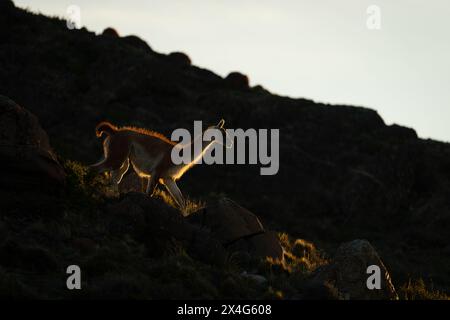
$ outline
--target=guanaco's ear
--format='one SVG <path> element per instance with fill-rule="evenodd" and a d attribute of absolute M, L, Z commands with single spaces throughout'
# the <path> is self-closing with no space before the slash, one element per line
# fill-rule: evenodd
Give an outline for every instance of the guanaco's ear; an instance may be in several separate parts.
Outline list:
<path fill-rule="evenodd" d="M 221 119 L 217 126 L 220 128 L 223 128 L 225 123 L 225 120 L 223 119 Z"/>

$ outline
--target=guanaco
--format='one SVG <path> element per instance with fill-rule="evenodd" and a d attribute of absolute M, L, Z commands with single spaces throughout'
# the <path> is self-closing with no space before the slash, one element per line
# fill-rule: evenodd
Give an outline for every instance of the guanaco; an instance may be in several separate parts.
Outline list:
<path fill-rule="evenodd" d="M 95 130 L 96 136 L 100 138 L 103 134 L 107 135 L 103 142 L 104 158 L 97 163 L 90 166 L 94 173 L 102 173 L 107 171 L 111 172 L 112 183 L 119 184 L 131 165 L 138 176 L 147 181 L 147 184 L 145 192 L 151 196 L 154 195 L 158 183 L 163 184 L 178 206 L 183 210 L 185 206 L 185 200 L 176 182 L 188 170 L 198 161 L 198 156 L 189 163 L 184 163 L 176 165 L 172 162 L 171 156 L 172 148 L 179 147 L 176 142 L 170 140 L 160 133 L 145 129 L 132 127 L 118 127 L 106 121 L 98 123 Z M 206 151 L 215 141 L 202 141 L 202 148 L 200 156 L 202 156 Z M 225 121 L 222 119 L 217 125 L 209 128 L 215 128 L 221 130 L 226 136 L 226 130 L 224 127 Z M 202 137 L 194 137 L 191 143 L 192 144 Z"/>

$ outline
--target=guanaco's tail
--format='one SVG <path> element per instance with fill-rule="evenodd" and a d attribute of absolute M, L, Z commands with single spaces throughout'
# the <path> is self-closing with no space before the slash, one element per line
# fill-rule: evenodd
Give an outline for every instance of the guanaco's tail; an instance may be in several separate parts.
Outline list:
<path fill-rule="evenodd" d="M 96 135 L 97 137 L 101 137 L 103 133 L 105 133 L 109 135 L 113 135 L 114 133 L 118 131 L 118 128 L 109 122 L 105 121 L 103 121 L 97 125 L 95 131 L 96 131 Z"/>

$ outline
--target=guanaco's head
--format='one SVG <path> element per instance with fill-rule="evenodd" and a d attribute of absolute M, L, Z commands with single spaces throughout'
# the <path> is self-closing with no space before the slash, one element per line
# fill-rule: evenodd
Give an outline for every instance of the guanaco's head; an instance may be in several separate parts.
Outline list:
<path fill-rule="evenodd" d="M 220 130 L 225 138 L 225 143 L 224 143 L 227 148 L 231 148 L 233 144 L 233 141 L 229 136 L 225 127 L 225 120 L 223 119 L 221 119 L 217 125 L 209 127 L 210 128 L 212 128 Z"/>

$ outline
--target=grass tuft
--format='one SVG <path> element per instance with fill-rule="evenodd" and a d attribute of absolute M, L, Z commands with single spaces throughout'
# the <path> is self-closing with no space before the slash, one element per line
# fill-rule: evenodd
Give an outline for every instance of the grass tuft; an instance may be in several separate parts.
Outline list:
<path fill-rule="evenodd" d="M 432 288 L 428 288 L 424 280 L 422 279 L 414 280 L 408 279 L 410 280 L 399 288 L 398 293 L 401 300 L 450 300 L 450 296 L 447 295 L 439 291 Z"/>

